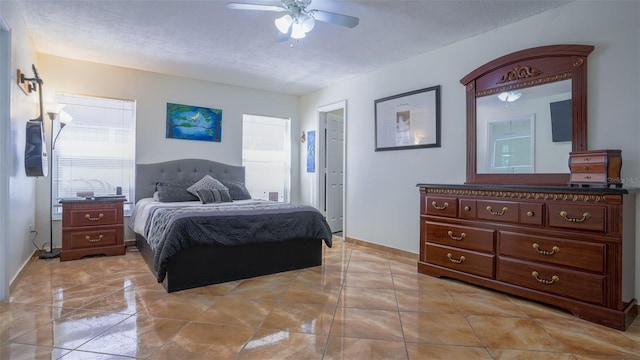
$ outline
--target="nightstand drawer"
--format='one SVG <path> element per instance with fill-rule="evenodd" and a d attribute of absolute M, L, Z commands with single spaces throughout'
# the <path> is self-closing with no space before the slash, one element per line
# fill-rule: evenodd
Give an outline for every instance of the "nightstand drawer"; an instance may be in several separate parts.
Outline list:
<path fill-rule="evenodd" d="M 108 228 L 94 229 L 80 229 L 73 231 L 68 231 L 63 234 L 68 245 L 68 249 L 75 249 L 97 247 L 115 245 L 119 242 L 119 237 L 122 231 L 122 227 L 106 227 Z"/>
<path fill-rule="evenodd" d="M 64 218 L 69 220 L 68 226 L 74 227 L 87 226 L 93 226 L 110 225 L 119 223 L 119 208 L 108 207 L 104 208 L 78 209 L 72 209 L 68 210 L 68 216 L 66 213 Z"/>

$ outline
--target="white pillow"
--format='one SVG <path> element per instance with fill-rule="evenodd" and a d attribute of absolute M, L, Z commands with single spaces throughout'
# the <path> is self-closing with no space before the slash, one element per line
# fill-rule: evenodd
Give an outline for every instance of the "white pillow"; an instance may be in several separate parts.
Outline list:
<path fill-rule="evenodd" d="M 196 196 L 198 196 L 197 190 L 207 190 L 205 189 L 214 190 L 212 189 L 219 190 L 224 190 L 228 191 L 228 188 L 219 181 L 215 179 L 209 175 L 205 175 L 203 178 L 186 189 L 188 192 Z"/>

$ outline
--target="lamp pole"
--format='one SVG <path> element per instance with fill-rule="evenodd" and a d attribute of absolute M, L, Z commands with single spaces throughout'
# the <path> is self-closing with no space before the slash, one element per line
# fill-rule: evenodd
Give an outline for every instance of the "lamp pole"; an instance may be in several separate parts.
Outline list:
<path fill-rule="evenodd" d="M 55 148 L 54 137 L 53 135 L 54 121 L 58 113 L 52 112 L 47 112 L 48 115 L 51 121 L 50 141 L 51 147 L 50 155 L 48 160 L 50 193 L 49 194 L 49 203 L 50 243 L 50 247 L 48 252 L 44 252 L 38 257 L 41 259 L 51 259 L 56 258 L 60 256 L 60 251 L 54 251 L 53 246 L 53 152 Z M 60 128 L 58 131 L 58 135 L 65 125 L 60 122 Z M 55 139 L 57 141 L 57 135 Z"/>

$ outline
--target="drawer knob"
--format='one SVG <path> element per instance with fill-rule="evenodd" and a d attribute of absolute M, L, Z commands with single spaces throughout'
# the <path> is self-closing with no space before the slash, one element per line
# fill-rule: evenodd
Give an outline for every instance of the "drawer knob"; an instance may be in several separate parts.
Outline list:
<path fill-rule="evenodd" d="M 463 231 L 460 235 L 461 236 L 454 236 L 453 232 L 452 231 L 448 231 L 448 236 L 453 240 L 455 240 L 460 241 L 464 239 L 466 235 Z"/>
<path fill-rule="evenodd" d="M 437 202 L 435 201 L 434 201 L 431 203 L 434 208 L 438 210 L 443 210 L 447 208 L 449 204 L 447 203 L 449 202 L 443 202 L 445 203 L 441 206 L 438 206 Z"/>
<path fill-rule="evenodd" d="M 89 236 L 85 236 L 85 240 L 87 240 L 89 242 L 93 243 L 101 241 L 103 239 L 103 235 L 102 234 L 97 238 L 93 238 L 93 239 Z"/>
<path fill-rule="evenodd" d="M 543 250 L 540 249 L 539 247 L 540 247 L 538 243 L 533 243 L 532 246 L 537 252 L 543 255 L 552 255 L 556 253 L 560 250 L 558 246 L 553 246 L 551 251 Z"/>
<path fill-rule="evenodd" d="M 86 215 L 85 213 L 85 218 L 91 221 L 97 221 L 101 220 L 104 216 L 103 213 L 101 213 L 96 217 L 91 217 L 91 215 L 87 213 Z"/>
<path fill-rule="evenodd" d="M 532 274 L 533 277 L 539 282 L 543 284 L 548 285 L 555 283 L 559 281 L 559 277 L 557 275 L 553 275 L 551 279 L 552 280 L 543 279 L 539 277 L 539 273 L 537 271 L 533 271 Z"/>
<path fill-rule="evenodd" d="M 536 214 L 532 211 L 527 211 L 526 215 L 529 217 L 532 217 Z"/>
<path fill-rule="evenodd" d="M 497 216 L 501 216 L 505 214 L 508 210 L 508 208 L 507 207 L 503 207 L 501 211 L 493 211 L 493 209 L 491 206 L 487 206 L 486 209 L 491 215 Z"/>
<path fill-rule="evenodd" d="M 565 221 L 575 223 L 581 223 L 590 218 L 592 216 L 587 212 L 583 213 L 582 218 L 575 218 L 569 217 L 567 212 L 563 210 L 563 211 L 560 212 L 560 215 Z"/>
<path fill-rule="evenodd" d="M 450 261 L 454 263 L 459 264 L 465 261 L 466 260 L 464 256 L 460 256 L 460 258 L 458 259 L 454 259 L 451 253 L 448 253 L 447 256 Z"/>
<path fill-rule="evenodd" d="M 471 209 L 471 207 L 469 206 L 465 206 L 464 209 L 466 211 L 470 211 Z"/>

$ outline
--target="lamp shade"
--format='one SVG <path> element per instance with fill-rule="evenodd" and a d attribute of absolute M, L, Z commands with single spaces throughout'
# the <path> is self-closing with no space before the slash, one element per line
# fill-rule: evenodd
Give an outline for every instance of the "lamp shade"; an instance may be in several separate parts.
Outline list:
<path fill-rule="evenodd" d="M 296 39 L 300 39 L 306 37 L 306 34 L 301 24 L 297 22 L 293 22 L 292 27 L 291 38 Z"/>
<path fill-rule="evenodd" d="M 66 125 L 72 121 L 73 119 L 73 117 L 69 114 L 63 110 L 61 110 L 58 115 L 58 121 L 62 124 Z"/>
<path fill-rule="evenodd" d="M 293 21 L 293 18 L 288 14 L 285 15 L 279 18 L 274 21 L 277 28 L 280 32 L 284 34 L 288 33 L 290 27 Z"/>

